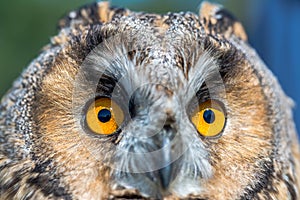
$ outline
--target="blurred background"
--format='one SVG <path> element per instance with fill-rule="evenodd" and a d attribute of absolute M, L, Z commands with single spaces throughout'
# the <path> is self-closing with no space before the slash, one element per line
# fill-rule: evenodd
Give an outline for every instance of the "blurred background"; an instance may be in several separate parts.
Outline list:
<path fill-rule="evenodd" d="M 278 78 L 283 88 L 288 95 L 293 98 L 296 104 L 294 112 L 298 133 L 300 133 L 300 73 L 300 54 L 298 49 L 300 46 L 300 0 L 214 0 L 214 2 L 221 3 L 237 17 L 244 25 L 249 37 L 249 42 L 257 51 Z M 59 18 L 63 16 L 69 11 L 77 8 L 83 4 L 93 2 L 92 0 L 71 0 L 73 1 L 61 0 L 15 0 L 13 1 L 0 1 L 0 98 L 10 88 L 14 79 L 18 77 L 24 68 L 28 65 L 31 60 L 37 56 L 41 48 L 49 42 L 49 38 L 57 33 L 56 25 Z M 135 0 L 111 0 L 112 5 L 128 7 L 132 10 L 164 13 L 170 11 L 193 11 L 197 13 L 201 0 Z"/>

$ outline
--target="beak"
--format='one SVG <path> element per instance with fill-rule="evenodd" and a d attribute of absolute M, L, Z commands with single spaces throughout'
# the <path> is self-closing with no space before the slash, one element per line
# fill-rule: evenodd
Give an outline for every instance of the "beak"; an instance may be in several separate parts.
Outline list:
<path fill-rule="evenodd" d="M 172 173 L 173 169 L 172 158 L 171 152 L 172 154 L 171 145 L 171 138 L 167 136 L 165 136 L 162 140 L 162 146 L 164 149 L 161 159 L 162 159 L 163 163 L 167 163 L 168 165 L 158 170 L 158 177 L 160 181 L 160 183 L 163 189 L 167 189 L 169 187 L 170 183 L 172 180 Z"/>
<path fill-rule="evenodd" d="M 166 166 L 165 166 L 157 171 L 158 172 L 157 176 L 161 186 L 163 190 L 166 190 L 169 186 L 173 179 L 174 165 L 174 146 L 172 143 L 172 139 L 173 141 L 176 134 L 176 133 L 173 128 L 172 129 L 170 125 L 165 125 L 161 134 L 158 134 L 159 139 L 157 140 L 160 141 L 159 147 L 160 146 L 163 150 L 162 152 L 161 150 L 160 158 L 158 158 L 159 161 L 160 159 L 162 163 L 166 163 Z"/>

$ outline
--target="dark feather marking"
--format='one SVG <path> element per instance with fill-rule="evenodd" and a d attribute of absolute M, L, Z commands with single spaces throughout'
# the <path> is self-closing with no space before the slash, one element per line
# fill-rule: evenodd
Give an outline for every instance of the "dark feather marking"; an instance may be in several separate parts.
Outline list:
<path fill-rule="evenodd" d="M 72 11 L 75 13 L 75 17 L 68 15 L 59 21 L 58 27 L 61 29 L 64 28 L 69 27 L 71 26 L 73 22 L 79 21 L 81 22 L 77 24 L 84 25 L 88 25 L 92 23 L 98 23 L 100 19 L 99 18 L 98 9 L 98 5 L 97 3 L 94 3 L 90 4 L 83 6 L 82 7 L 75 11 Z M 86 16 L 83 15 L 83 12 L 86 12 L 88 17 L 87 19 Z"/>
<path fill-rule="evenodd" d="M 54 195 L 52 196 L 57 197 L 58 197 L 62 198 L 66 200 L 70 200 L 72 199 L 71 194 L 67 192 L 65 188 L 60 186 L 60 182 L 58 177 L 49 177 L 47 172 L 46 174 L 46 168 L 50 166 L 51 160 L 48 160 L 42 163 L 38 163 L 31 173 L 34 173 L 38 175 L 36 177 L 32 177 L 27 180 L 27 183 L 32 186 L 36 186 L 37 188 L 41 189 L 41 192 L 46 196 Z"/>
<path fill-rule="evenodd" d="M 297 200 L 297 194 L 295 190 L 295 188 L 290 182 L 285 180 L 286 181 L 284 181 L 288 189 L 289 195 L 290 193 L 291 200 Z M 291 180 L 291 178 L 292 177 L 288 176 L 288 180 Z"/>
<path fill-rule="evenodd" d="M 256 175 L 256 180 L 258 180 L 254 185 L 250 184 L 245 188 L 244 192 L 245 193 L 241 195 L 240 199 L 245 200 L 258 199 L 258 194 L 264 191 L 268 191 L 268 193 L 274 193 L 274 191 L 270 191 L 271 186 L 273 181 L 273 179 L 277 179 L 273 176 L 274 171 L 274 167 L 272 162 L 268 161 L 263 161 L 263 162 L 261 165 L 261 169 Z"/>

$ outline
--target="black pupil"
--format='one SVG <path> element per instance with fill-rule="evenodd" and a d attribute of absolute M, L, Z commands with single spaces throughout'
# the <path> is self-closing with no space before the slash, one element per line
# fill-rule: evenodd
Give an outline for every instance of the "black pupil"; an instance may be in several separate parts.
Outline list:
<path fill-rule="evenodd" d="M 215 115 L 213 111 L 209 109 L 208 109 L 204 111 L 203 116 L 204 119 L 206 123 L 211 124 L 215 121 Z"/>
<path fill-rule="evenodd" d="M 111 111 L 107 109 L 103 109 L 98 112 L 98 117 L 99 121 L 103 123 L 108 122 L 111 118 Z"/>

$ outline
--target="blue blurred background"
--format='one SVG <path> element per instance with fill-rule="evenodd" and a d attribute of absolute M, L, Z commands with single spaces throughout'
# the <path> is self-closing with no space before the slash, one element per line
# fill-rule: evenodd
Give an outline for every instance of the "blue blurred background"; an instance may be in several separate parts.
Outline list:
<path fill-rule="evenodd" d="M 249 37 L 249 42 L 258 52 L 277 77 L 283 88 L 288 95 L 294 99 L 296 106 L 294 111 L 296 123 L 299 131 L 300 125 L 300 95 L 299 91 L 300 83 L 300 57 L 299 50 L 295 49 L 300 47 L 300 0 L 215 0 L 214 2 L 221 3 L 237 17 L 244 25 Z M 74 0 L 70 1 L 54 0 L 30 0 L 26 1 L 20 0 L 12 1 L 0 1 L 0 8 L 0 96 L 2 96 L 11 86 L 13 80 L 18 77 L 22 70 L 27 66 L 30 61 L 38 55 L 40 49 L 49 42 L 49 37 L 56 34 L 56 25 L 58 20 L 69 11 L 78 7 L 86 3 L 93 2 L 92 0 Z M 170 11 L 193 11 L 197 13 L 201 0 L 135 0 L 112 0 L 110 4 L 114 5 L 127 7 L 133 10 L 164 13 Z"/>

